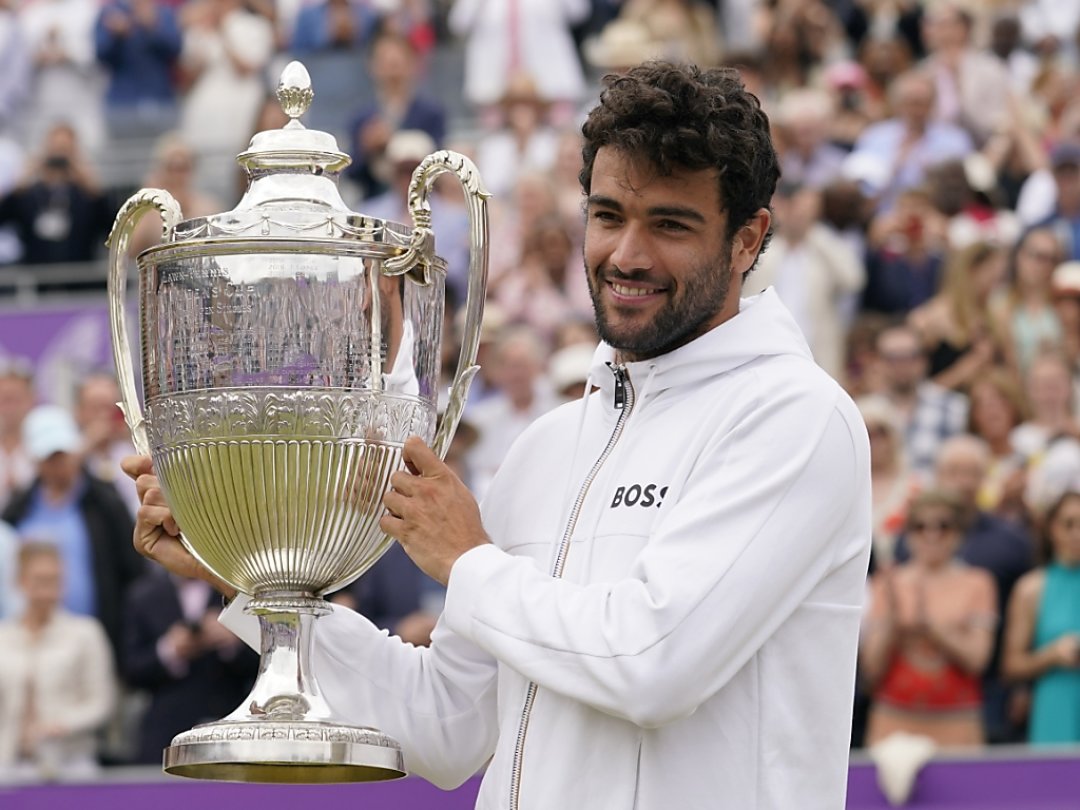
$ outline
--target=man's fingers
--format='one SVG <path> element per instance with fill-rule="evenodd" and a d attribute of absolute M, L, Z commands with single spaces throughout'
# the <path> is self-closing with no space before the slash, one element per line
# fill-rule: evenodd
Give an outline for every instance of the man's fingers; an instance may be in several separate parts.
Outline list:
<path fill-rule="evenodd" d="M 130 455 L 123 458 L 120 463 L 124 473 L 134 480 L 137 480 L 140 476 L 153 474 L 152 461 L 149 456 L 141 455 Z"/>
<path fill-rule="evenodd" d="M 389 491 L 383 496 L 383 504 L 392 516 L 398 519 L 402 519 L 403 513 L 406 508 L 408 497 L 399 492 Z"/>
<path fill-rule="evenodd" d="M 151 505 L 145 504 L 138 509 L 138 519 L 140 523 L 155 527 L 159 526 L 168 534 L 174 537 L 179 535 L 179 529 L 168 507 L 163 505 Z"/>
<path fill-rule="evenodd" d="M 445 465 L 432 449 L 428 447 L 422 439 L 416 436 L 412 436 L 407 439 L 403 449 L 403 461 L 418 475 L 425 477 L 434 477 L 441 474 L 445 469 Z"/>
<path fill-rule="evenodd" d="M 140 502 L 144 501 L 149 491 L 156 490 L 160 490 L 160 484 L 158 479 L 155 475 L 149 474 L 141 474 L 135 480 L 137 492 Z"/>
<path fill-rule="evenodd" d="M 400 541 L 404 532 L 404 520 L 388 513 L 382 516 L 379 523 L 380 529 L 387 535 Z"/>

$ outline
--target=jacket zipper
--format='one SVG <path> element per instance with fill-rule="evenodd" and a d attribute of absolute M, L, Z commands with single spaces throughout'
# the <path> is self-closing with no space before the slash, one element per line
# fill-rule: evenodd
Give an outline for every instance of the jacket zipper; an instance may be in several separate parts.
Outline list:
<path fill-rule="evenodd" d="M 573 534 L 588 491 L 604 463 L 610 455 L 618 441 L 634 405 L 634 389 L 623 365 L 607 363 L 615 378 L 614 407 L 620 411 L 616 424 L 603 451 L 594 464 L 580 488 L 567 523 L 552 570 L 552 577 L 558 579 L 563 575 L 571 538 Z M 519 801 L 525 739 L 538 687 L 537 682 L 530 682 L 527 691 L 519 724 L 512 764 L 510 791 L 510 810 L 519 810 Z"/>

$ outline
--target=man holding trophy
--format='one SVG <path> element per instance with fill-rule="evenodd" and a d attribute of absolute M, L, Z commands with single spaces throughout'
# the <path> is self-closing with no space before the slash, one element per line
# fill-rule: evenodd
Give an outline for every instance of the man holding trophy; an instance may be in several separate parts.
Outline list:
<path fill-rule="evenodd" d="M 401 743 L 404 768 L 446 788 L 457 785 L 487 764 L 477 807 L 513 810 L 572 808 L 838 810 L 844 803 L 857 637 L 870 543 L 869 451 L 865 428 L 849 397 L 815 363 L 791 315 L 772 291 L 740 300 L 741 285 L 769 238 L 770 202 L 779 174 L 766 116 L 733 72 L 651 62 L 605 80 L 605 90 L 584 126 L 585 265 L 601 337 L 586 396 L 541 418 L 515 443 L 480 507 L 425 440 L 408 437 L 382 500 L 381 531 L 397 540 L 420 568 L 448 587 L 445 609 L 426 650 L 409 646 L 341 607 L 319 619 L 312 657 L 322 695 L 340 718 L 356 726 L 373 726 Z M 124 462 L 143 496 L 134 542 L 142 553 L 177 573 L 205 577 L 232 600 L 221 621 L 257 649 L 260 638 L 250 599 L 198 562 L 178 536 L 192 531 L 171 500 L 154 452 Z"/>

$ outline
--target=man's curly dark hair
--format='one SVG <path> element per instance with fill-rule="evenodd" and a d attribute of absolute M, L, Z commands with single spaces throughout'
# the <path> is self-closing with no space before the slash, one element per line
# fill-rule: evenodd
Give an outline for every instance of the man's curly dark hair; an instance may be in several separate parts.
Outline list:
<path fill-rule="evenodd" d="M 591 112 L 582 128 L 584 137 L 583 166 L 579 178 L 586 196 L 590 191 L 594 161 L 600 148 L 608 145 L 649 162 L 662 176 L 679 169 L 696 170 L 715 168 L 719 171 L 719 190 L 722 209 L 726 212 L 728 240 L 762 208 L 768 209 L 780 175 L 778 158 L 770 137 L 769 122 L 757 98 L 746 90 L 736 69 L 726 68 L 702 70 L 698 66 L 652 61 L 633 68 L 624 75 L 606 75 L 599 103 Z"/>

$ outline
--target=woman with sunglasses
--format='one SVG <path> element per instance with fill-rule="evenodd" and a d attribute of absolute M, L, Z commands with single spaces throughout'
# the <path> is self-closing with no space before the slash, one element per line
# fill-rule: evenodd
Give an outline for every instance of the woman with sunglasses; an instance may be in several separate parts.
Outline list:
<path fill-rule="evenodd" d="M 867 725 L 866 744 L 871 745 L 898 731 L 928 736 L 943 747 L 983 744 L 981 675 L 991 656 L 996 618 L 996 588 L 989 572 L 968 566 L 955 556 L 963 536 L 964 508 L 951 495 L 931 489 L 914 497 L 908 510 L 907 535 L 911 560 L 875 575 L 871 582 L 871 601 L 860 650 L 861 673 L 873 698 Z"/>
<path fill-rule="evenodd" d="M 1003 674 L 1012 681 L 1033 681 L 1033 689 L 1028 738 L 1032 744 L 1080 743 L 1080 491 L 1065 492 L 1052 506 L 1046 516 L 1045 523 L 1050 559 L 1046 566 L 1028 573 L 1018 581 L 1009 603 L 1002 663 Z"/>

